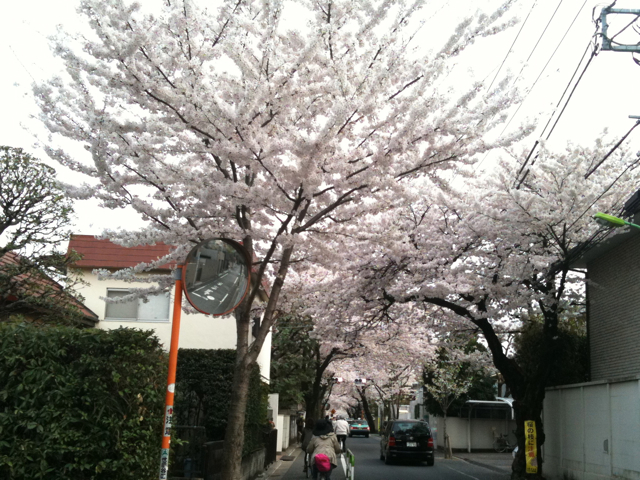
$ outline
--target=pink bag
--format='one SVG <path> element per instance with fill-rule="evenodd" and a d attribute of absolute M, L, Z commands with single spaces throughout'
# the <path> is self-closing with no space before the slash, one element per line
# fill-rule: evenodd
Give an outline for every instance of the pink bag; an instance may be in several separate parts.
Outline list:
<path fill-rule="evenodd" d="M 316 467 L 319 472 L 329 472 L 331 469 L 331 465 L 329 457 L 325 454 L 320 453 L 315 456 L 315 463 Z"/>

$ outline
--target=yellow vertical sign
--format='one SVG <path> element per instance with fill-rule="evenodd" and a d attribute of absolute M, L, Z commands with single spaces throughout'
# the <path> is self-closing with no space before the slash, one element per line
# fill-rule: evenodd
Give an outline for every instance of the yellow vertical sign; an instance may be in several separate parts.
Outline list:
<path fill-rule="evenodd" d="M 535 421 L 527 420 L 529 421 L 525 421 L 525 444 L 526 466 L 526 473 L 536 474 L 538 471 L 537 450 L 536 431 Z"/>

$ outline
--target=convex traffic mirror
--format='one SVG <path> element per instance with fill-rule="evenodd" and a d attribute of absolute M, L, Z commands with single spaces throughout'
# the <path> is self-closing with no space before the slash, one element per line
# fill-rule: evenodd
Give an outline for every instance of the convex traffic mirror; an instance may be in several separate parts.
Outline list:
<path fill-rule="evenodd" d="M 250 281 L 250 268 L 251 262 L 247 253 L 243 246 L 232 240 L 218 238 L 203 241 L 191 250 L 187 257 L 183 271 L 183 289 L 188 300 L 194 308 L 203 313 L 214 315 L 223 315 L 232 311 L 239 305 L 249 289 Z"/>

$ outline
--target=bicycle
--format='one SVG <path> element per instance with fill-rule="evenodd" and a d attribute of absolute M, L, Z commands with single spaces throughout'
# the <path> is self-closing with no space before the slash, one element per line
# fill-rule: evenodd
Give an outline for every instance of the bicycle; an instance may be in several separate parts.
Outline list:
<path fill-rule="evenodd" d="M 304 466 L 303 470 L 306 478 L 310 478 L 312 470 L 312 466 L 310 464 L 310 460 L 311 454 L 307 453 L 305 453 L 304 462 Z"/>
<path fill-rule="evenodd" d="M 497 436 L 495 438 L 493 443 L 493 447 L 496 452 L 503 453 L 514 449 L 516 445 L 512 445 L 507 435 L 501 433 Z"/>

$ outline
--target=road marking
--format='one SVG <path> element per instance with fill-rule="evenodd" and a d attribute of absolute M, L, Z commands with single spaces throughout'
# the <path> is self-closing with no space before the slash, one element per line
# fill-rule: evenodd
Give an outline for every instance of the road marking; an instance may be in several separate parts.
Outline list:
<path fill-rule="evenodd" d="M 227 293 L 219 303 L 221 304 L 228 296 L 229 294 Z"/>
<path fill-rule="evenodd" d="M 443 465 L 446 467 L 463 475 L 467 477 L 469 477 L 475 480 L 480 480 L 478 478 L 460 471 L 453 468 L 447 465 Z"/>
<path fill-rule="evenodd" d="M 341 463 L 346 477 L 347 472 L 347 468 L 344 454 L 341 454 Z"/>

